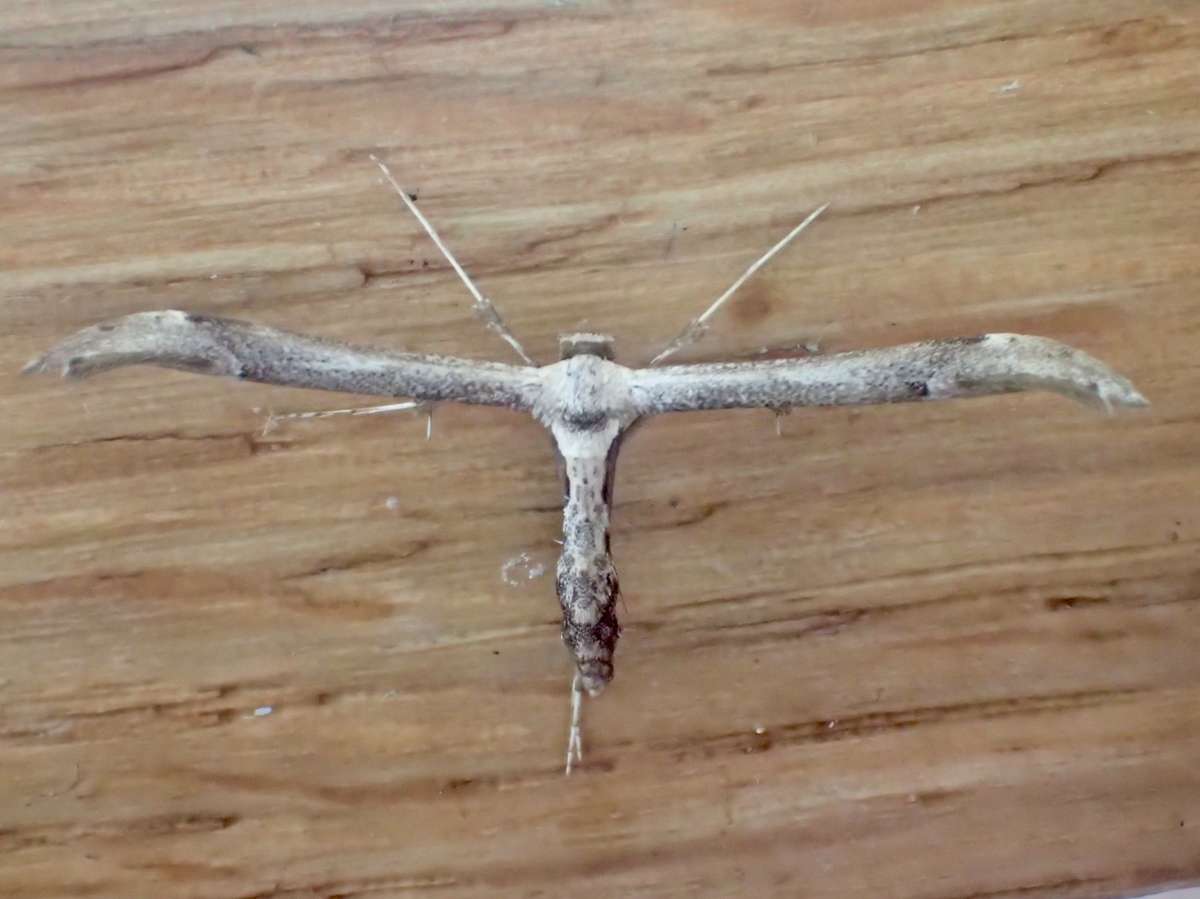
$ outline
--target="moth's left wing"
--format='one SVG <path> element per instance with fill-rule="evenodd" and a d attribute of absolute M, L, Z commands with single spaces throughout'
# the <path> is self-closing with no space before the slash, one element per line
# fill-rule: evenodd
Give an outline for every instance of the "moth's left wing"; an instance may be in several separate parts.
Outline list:
<path fill-rule="evenodd" d="M 60 372 L 65 376 L 82 376 L 122 366 L 145 364 L 279 385 L 360 394 L 409 398 L 427 402 L 450 401 L 530 410 L 543 390 L 540 372 L 537 368 L 359 347 L 284 331 L 249 322 L 205 316 L 172 309 L 133 314 L 86 328 L 69 337 L 26 366 L 25 372 Z"/>
<path fill-rule="evenodd" d="M 1090 355 L 1048 338 L 1013 334 L 989 334 L 977 337 L 933 341 L 793 360 L 668 366 L 633 370 L 630 377 L 634 404 L 639 414 L 733 408 L 776 408 L 892 403 L 976 396 L 1031 390 L 1051 391 L 1101 408 L 1148 405 L 1132 383 Z"/>

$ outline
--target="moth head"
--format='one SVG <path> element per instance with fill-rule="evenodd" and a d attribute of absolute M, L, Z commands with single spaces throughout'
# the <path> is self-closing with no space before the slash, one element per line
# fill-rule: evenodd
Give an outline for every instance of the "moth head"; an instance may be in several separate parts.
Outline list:
<path fill-rule="evenodd" d="M 560 335 L 559 339 L 560 353 L 560 358 L 564 360 L 578 355 L 592 355 L 611 361 L 614 357 L 614 338 L 610 336 L 591 333 L 573 333 Z"/>

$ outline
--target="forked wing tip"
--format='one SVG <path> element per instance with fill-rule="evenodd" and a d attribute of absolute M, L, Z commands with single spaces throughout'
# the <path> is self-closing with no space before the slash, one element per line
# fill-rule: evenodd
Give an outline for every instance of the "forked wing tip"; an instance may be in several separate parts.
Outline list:
<path fill-rule="evenodd" d="M 20 374 L 24 375 L 45 374 L 54 374 L 51 370 L 53 367 L 52 353 L 46 353 L 30 360 L 20 369 Z M 61 373 L 62 378 L 70 375 L 69 366 L 63 365 Z"/>

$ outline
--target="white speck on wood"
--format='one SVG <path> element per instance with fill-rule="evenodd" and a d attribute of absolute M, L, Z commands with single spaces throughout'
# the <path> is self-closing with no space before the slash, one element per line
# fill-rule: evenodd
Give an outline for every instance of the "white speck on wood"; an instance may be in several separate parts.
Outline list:
<path fill-rule="evenodd" d="M 516 587 L 520 585 L 522 581 L 520 575 L 524 573 L 524 580 L 533 580 L 543 576 L 546 571 L 546 564 L 539 562 L 533 562 L 528 552 L 523 552 L 503 562 L 501 569 L 501 578 L 507 585 Z"/>

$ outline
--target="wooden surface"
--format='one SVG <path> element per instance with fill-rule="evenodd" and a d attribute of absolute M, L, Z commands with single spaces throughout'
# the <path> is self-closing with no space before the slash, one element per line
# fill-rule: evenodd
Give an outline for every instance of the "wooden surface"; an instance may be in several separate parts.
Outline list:
<path fill-rule="evenodd" d="M 59 0 L 0 9 L 0 442 L 0 894 L 17 897 L 770 896 L 839 897 L 1107 897 L 1200 880 L 1200 253 L 1200 16 L 1191 0 L 915 0 L 337 3 Z M 532 421 L 504 411 L 439 407 L 429 443 L 420 416 L 286 423 L 264 434 L 264 413 L 343 406 L 349 399 L 141 369 L 75 385 L 14 374 L 26 359 L 71 330 L 115 314 L 175 306 L 362 342 L 507 361 L 510 351 L 471 318 L 469 298 L 369 163 L 372 151 L 387 159 L 538 359 L 554 359 L 557 333 L 587 327 L 614 333 L 622 361 L 641 363 L 810 208 L 831 200 L 832 210 L 726 310 L 690 359 L 740 357 L 817 340 L 825 351 L 992 330 L 1028 331 L 1070 341 L 1128 373 L 1155 403 L 1149 413 L 1107 418 L 1042 395 L 903 407 L 795 412 L 781 426 L 763 413 L 701 414 L 651 421 L 623 451 L 613 543 L 627 604 L 614 686 L 587 709 L 583 770 L 563 779 L 569 674 L 551 581 L 560 494 L 547 438 Z"/>

